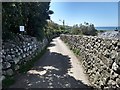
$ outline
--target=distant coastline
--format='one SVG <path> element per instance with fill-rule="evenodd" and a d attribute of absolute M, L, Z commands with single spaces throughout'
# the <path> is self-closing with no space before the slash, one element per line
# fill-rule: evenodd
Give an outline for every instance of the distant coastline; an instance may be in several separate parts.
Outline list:
<path fill-rule="evenodd" d="M 94 27 L 98 30 L 115 30 L 117 28 L 118 30 L 118 27 Z"/>

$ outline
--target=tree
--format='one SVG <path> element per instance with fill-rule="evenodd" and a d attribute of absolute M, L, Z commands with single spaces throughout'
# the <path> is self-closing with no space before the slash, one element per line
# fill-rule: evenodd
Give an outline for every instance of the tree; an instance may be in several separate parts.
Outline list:
<path fill-rule="evenodd" d="M 77 34 L 90 35 L 94 36 L 97 35 L 97 31 L 94 26 L 93 24 L 90 24 L 86 22 L 84 22 L 85 25 L 80 24 L 79 27 L 77 24 L 73 26 L 72 30 L 72 34 Z"/>
<path fill-rule="evenodd" d="M 6 36 L 6 32 L 20 33 L 19 28 L 19 26 L 23 25 L 25 26 L 25 30 L 28 35 L 36 37 L 41 40 L 44 38 L 45 34 L 44 30 L 46 27 L 47 21 L 45 21 L 50 19 L 50 16 L 48 15 L 55 13 L 51 10 L 49 10 L 49 6 L 50 2 L 8 2 L 10 3 L 6 2 L 3 2 L 3 9 L 2 7 L 3 21 L 2 25 L 3 27 L 3 33 L 4 31 L 3 37 Z"/>
<path fill-rule="evenodd" d="M 81 34 L 81 30 L 78 25 L 78 24 L 74 25 L 73 24 L 72 30 L 72 34 L 79 35 L 77 34 Z"/>

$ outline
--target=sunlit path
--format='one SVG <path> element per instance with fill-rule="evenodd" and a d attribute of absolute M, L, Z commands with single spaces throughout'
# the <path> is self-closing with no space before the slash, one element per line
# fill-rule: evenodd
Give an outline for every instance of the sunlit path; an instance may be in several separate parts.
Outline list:
<path fill-rule="evenodd" d="M 25 74 L 19 75 L 15 84 L 10 87 L 11 88 L 91 88 L 87 85 L 89 85 L 88 79 L 86 75 L 83 72 L 82 66 L 80 65 L 79 61 L 76 57 L 63 42 L 63 40 L 62 42 L 58 36 L 57 38 L 53 39 L 53 40 L 48 48 L 47 52 L 43 55 L 41 59 L 37 61 L 34 65 L 34 67 Z"/>

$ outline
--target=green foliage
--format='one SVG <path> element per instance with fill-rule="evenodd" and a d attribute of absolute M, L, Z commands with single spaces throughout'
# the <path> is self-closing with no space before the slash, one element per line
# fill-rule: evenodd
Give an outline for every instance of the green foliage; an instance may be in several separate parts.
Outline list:
<path fill-rule="evenodd" d="M 53 14 L 53 11 L 49 10 L 49 6 L 50 2 L 8 2 L 10 3 L 6 2 L 3 2 L 2 5 L 3 6 L 2 11 L 3 20 L 1 21 L 3 21 L 2 25 L 3 29 L 3 37 L 6 37 L 6 33 L 12 32 L 15 33 L 20 33 L 19 28 L 19 26 L 25 26 L 25 33 L 31 36 L 37 37 L 38 39 L 42 40 L 42 37 L 43 39 L 45 35 L 44 34 L 44 30 L 46 27 L 47 21 L 45 21 L 50 19 L 50 14 Z"/>
<path fill-rule="evenodd" d="M 80 24 L 80 25 L 77 24 L 73 26 L 71 32 L 69 33 L 73 34 L 78 35 L 84 34 L 82 35 L 92 35 L 93 36 L 97 35 L 97 31 L 94 26 L 93 24 L 88 25 L 90 24 L 85 22 L 85 25 Z"/>
<path fill-rule="evenodd" d="M 82 32 L 79 27 L 77 23 L 76 25 L 73 26 L 71 33 L 77 35 L 82 33 Z"/>
<path fill-rule="evenodd" d="M 2 82 L 2 86 L 3 88 L 7 88 L 15 82 L 15 78 L 10 76 L 6 76 L 6 77 Z"/>
<path fill-rule="evenodd" d="M 66 31 L 63 27 L 65 26 L 59 25 L 58 24 L 53 22 L 54 21 L 49 20 L 47 26 L 46 25 L 47 29 L 45 29 L 45 32 L 46 36 L 48 39 L 49 40 L 54 37 L 58 36 L 63 33 L 67 33 L 67 29 Z"/>
<path fill-rule="evenodd" d="M 80 52 L 79 48 L 78 50 L 77 48 L 75 53 L 76 53 L 78 56 Z"/>
<path fill-rule="evenodd" d="M 79 55 L 80 51 L 80 50 L 76 48 L 72 48 L 74 49 L 70 49 L 77 55 Z"/>

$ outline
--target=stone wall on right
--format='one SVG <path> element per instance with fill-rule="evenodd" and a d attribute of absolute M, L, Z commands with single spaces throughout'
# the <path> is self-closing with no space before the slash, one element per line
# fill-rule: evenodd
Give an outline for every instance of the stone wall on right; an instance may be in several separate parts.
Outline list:
<path fill-rule="evenodd" d="M 60 36 L 61 39 L 69 45 L 72 50 L 77 51 L 77 53 L 82 59 L 82 64 L 84 68 L 85 72 L 86 73 L 88 74 L 90 83 L 95 87 L 98 88 L 106 89 L 113 88 L 120 88 L 120 39 L 110 39 L 100 38 L 96 36 L 91 36 L 73 35 L 66 35 L 64 34 Z"/>

